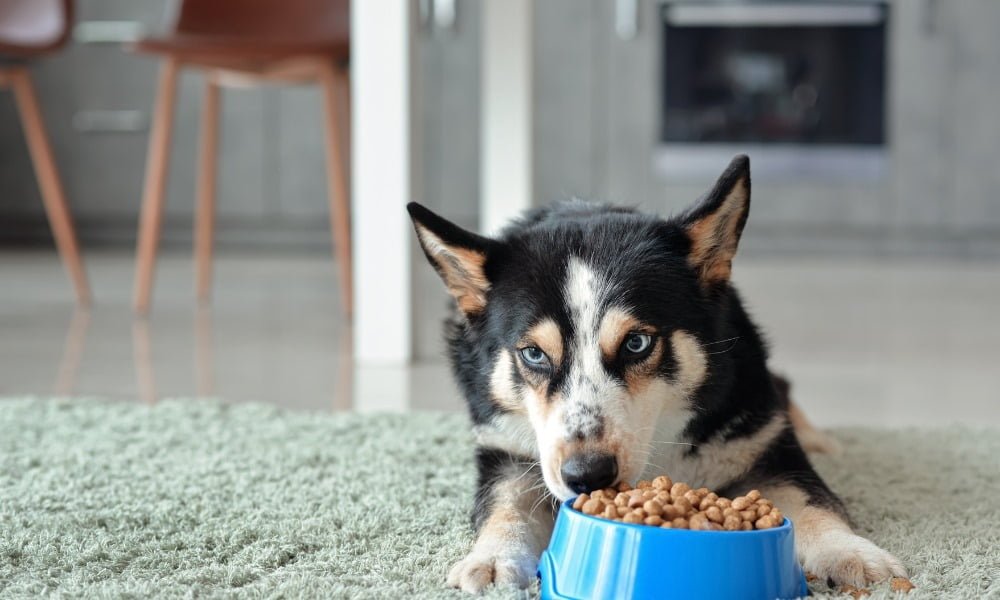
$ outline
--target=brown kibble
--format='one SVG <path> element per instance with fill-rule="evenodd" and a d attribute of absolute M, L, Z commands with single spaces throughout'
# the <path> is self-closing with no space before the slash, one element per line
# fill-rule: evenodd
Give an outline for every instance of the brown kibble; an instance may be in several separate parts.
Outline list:
<path fill-rule="evenodd" d="M 667 504 L 671 502 L 671 497 L 668 491 L 662 491 L 656 494 L 655 499 L 662 504 Z"/>
<path fill-rule="evenodd" d="M 627 506 L 628 502 L 628 497 L 622 494 L 618 494 L 614 499 L 614 505 L 620 507 Z"/>
<path fill-rule="evenodd" d="M 735 531 L 740 529 L 742 522 L 740 518 L 734 515 L 726 516 L 723 523 L 723 529 L 730 531 Z"/>
<path fill-rule="evenodd" d="M 753 530 L 753 525 L 754 524 L 749 521 L 743 521 L 740 526 L 740 530 L 747 531 Z"/>
<path fill-rule="evenodd" d="M 893 591 L 899 592 L 901 591 L 907 593 L 915 588 L 912 582 L 908 579 L 900 577 L 893 577 L 890 581 L 890 586 Z"/>
<path fill-rule="evenodd" d="M 703 529 L 709 521 L 707 515 L 699 511 L 689 518 L 689 525 L 691 529 Z"/>
<path fill-rule="evenodd" d="M 582 511 L 587 514 L 595 515 L 603 512 L 604 507 L 604 503 L 599 499 L 591 498 L 582 505 Z"/>
<path fill-rule="evenodd" d="M 706 511 L 710 507 L 714 507 L 716 506 L 715 502 L 710 499 L 707 495 L 706 497 L 702 499 L 698 505 L 699 510 Z"/>
<path fill-rule="evenodd" d="M 684 497 L 680 497 L 675 499 L 673 505 L 683 514 L 681 515 L 686 515 L 691 512 L 693 508 L 690 502 Z"/>
<path fill-rule="evenodd" d="M 669 491 L 673 483 L 671 479 L 668 476 L 662 475 L 657 477 L 652 480 L 652 485 L 655 489 Z"/>
<path fill-rule="evenodd" d="M 583 506 L 590 498 L 589 494 L 584 493 L 577 497 L 572 505 L 575 510 L 581 510 Z"/>
<path fill-rule="evenodd" d="M 752 503 L 748 498 L 744 496 L 740 496 L 732 500 L 732 507 L 740 511 L 746 510 Z"/>
<path fill-rule="evenodd" d="M 702 498 L 695 490 L 690 490 L 684 494 L 683 498 L 687 500 L 692 506 L 696 507 L 700 505 Z"/>
<path fill-rule="evenodd" d="M 731 506 L 731 500 L 730 500 L 726 498 L 720 498 L 716 501 L 716 505 L 723 509 L 728 508 Z"/>
<path fill-rule="evenodd" d="M 632 489 L 630 485 L 625 481 L 623 481 L 618 484 L 617 489 L 618 492 L 626 492 Z"/>
<path fill-rule="evenodd" d="M 756 513 L 757 517 L 759 518 L 763 517 L 767 515 L 771 512 L 771 506 L 762 504 L 758 506 Z"/>
<path fill-rule="evenodd" d="M 616 506 L 610 504 L 605 506 L 604 512 L 602 514 L 603 517 L 609 519 L 615 519 L 619 517 Z"/>
<path fill-rule="evenodd" d="M 690 486 L 685 483 L 679 482 L 675 482 L 672 486 L 670 490 L 671 495 L 675 500 L 675 502 L 677 498 L 683 497 L 685 493 L 691 490 Z"/>
<path fill-rule="evenodd" d="M 735 509 L 731 507 L 727 507 L 722 510 L 723 517 L 727 517 L 732 516 L 741 519 L 739 512 Z"/>
<path fill-rule="evenodd" d="M 678 517 L 682 516 L 681 511 L 675 506 L 671 504 L 662 505 L 662 512 L 661 516 L 667 520 L 672 520 Z"/>
<path fill-rule="evenodd" d="M 634 513 L 629 513 L 624 516 L 622 520 L 627 523 L 638 524 L 643 522 L 643 518 L 638 516 Z"/>
<path fill-rule="evenodd" d="M 641 495 L 635 495 L 630 497 L 627 504 L 628 508 L 634 508 L 641 507 L 645 501 Z"/>
<path fill-rule="evenodd" d="M 663 524 L 663 521 L 661 517 L 657 515 L 651 515 L 645 518 L 643 522 L 647 525 L 655 526 L 659 526 Z"/>
<path fill-rule="evenodd" d="M 637 483 L 636 487 L 644 490 L 651 488 L 652 484 L 650 481 L 646 480 L 641 480 Z"/>
<path fill-rule="evenodd" d="M 745 510 L 739 512 L 739 514 L 742 520 L 751 522 L 756 520 L 758 518 L 756 510 L 749 509 Z"/>
<path fill-rule="evenodd" d="M 759 519 L 755 522 L 755 526 L 758 530 L 763 529 L 767 529 L 776 527 L 780 524 L 775 521 L 771 515 L 765 515 Z"/>
<path fill-rule="evenodd" d="M 616 511 L 619 518 L 623 517 L 631 512 L 627 507 L 623 506 L 617 506 Z"/>
<path fill-rule="evenodd" d="M 782 524 L 784 520 L 784 516 L 778 508 L 774 507 L 769 514 L 770 517 L 775 520 L 778 525 Z"/>
<path fill-rule="evenodd" d="M 754 489 L 749 492 L 745 497 L 752 502 L 755 502 L 761 498 L 761 494 L 758 490 Z"/>
<path fill-rule="evenodd" d="M 652 515 L 662 515 L 663 511 L 663 505 L 654 499 L 646 501 L 643 505 L 643 509 L 647 514 Z"/>
<path fill-rule="evenodd" d="M 689 529 L 689 523 L 687 519 L 682 517 L 674 518 L 671 523 L 673 528 L 684 529 Z"/>
<path fill-rule="evenodd" d="M 637 508 L 633 510 L 631 514 L 633 514 L 643 520 L 648 516 L 646 512 L 641 508 Z"/>
<path fill-rule="evenodd" d="M 670 521 L 663 521 L 663 523 L 659 526 L 662 528 L 667 529 L 671 529 L 675 528 L 672 522 Z"/>
<path fill-rule="evenodd" d="M 724 522 L 724 518 L 721 510 L 716 506 L 710 506 L 705 512 L 705 514 L 710 521 L 720 524 Z"/>

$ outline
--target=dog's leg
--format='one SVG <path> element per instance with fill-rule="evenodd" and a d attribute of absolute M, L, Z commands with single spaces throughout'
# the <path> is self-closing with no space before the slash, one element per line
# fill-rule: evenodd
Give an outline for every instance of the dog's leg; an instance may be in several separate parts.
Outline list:
<path fill-rule="evenodd" d="M 805 571 L 836 585 L 848 584 L 859 587 L 893 577 L 907 577 L 906 570 L 897 558 L 868 540 L 853 532 L 837 500 L 829 491 L 816 493 L 812 489 L 808 495 L 798 486 L 787 484 L 760 487 L 762 494 L 773 501 L 778 508 L 794 523 L 797 555 Z M 816 482 L 822 483 L 815 474 Z M 823 497 L 825 493 L 830 493 L 828 498 Z"/>
<path fill-rule="evenodd" d="M 533 461 L 516 458 L 502 451 L 482 448 L 477 453 L 479 473 L 479 487 L 474 508 L 473 523 L 478 535 L 469 554 L 452 567 L 447 580 L 448 585 L 476 594 L 492 583 L 527 587 L 535 578 L 538 559 L 550 536 L 553 524 L 553 505 L 537 465 Z"/>
<path fill-rule="evenodd" d="M 805 451 L 810 453 L 829 454 L 834 455 L 840 453 L 842 449 L 839 442 L 828 434 L 816 428 L 808 419 L 791 397 L 791 385 L 787 378 L 772 372 L 771 376 L 774 386 L 783 402 L 787 404 L 787 408 L 790 420 L 800 444 Z"/>

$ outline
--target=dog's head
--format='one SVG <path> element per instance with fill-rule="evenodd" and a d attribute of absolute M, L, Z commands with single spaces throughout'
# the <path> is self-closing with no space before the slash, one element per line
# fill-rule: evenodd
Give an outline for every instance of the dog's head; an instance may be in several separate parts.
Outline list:
<path fill-rule="evenodd" d="M 489 357 L 475 366 L 478 386 L 496 407 L 498 417 L 522 417 L 534 432 L 534 444 L 546 485 L 558 498 L 638 478 L 649 457 L 654 429 L 663 418 L 681 429 L 696 409 L 690 399 L 707 376 L 709 345 L 718 326 L 717 305 L 726 297 L 731 265 L 748 212 L 750 200 L 749 160 L 739 155 L 695 208 L 677 218 L 664 220 L 630 211 L 573 202 L 529 215 L 495 239 L 468 232 L 414 203 L 409 208 L 422 248 L 452 294 L 463 317 L 466 335 L 474 338 L 477 352 Z"/>

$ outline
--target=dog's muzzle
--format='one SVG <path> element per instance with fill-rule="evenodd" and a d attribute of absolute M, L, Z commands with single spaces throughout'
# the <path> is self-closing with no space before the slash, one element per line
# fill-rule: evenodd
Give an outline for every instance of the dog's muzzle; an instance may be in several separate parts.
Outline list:
<path fill-rule="evenodd" d="M 614 484 L 618 476 L 618 466 L 616 457 L 610 454 L 593 452 L 584 452 L 572 456 L 563 463 L 560 473 L 565 485 L 578 494 L 608 487 Z"/>

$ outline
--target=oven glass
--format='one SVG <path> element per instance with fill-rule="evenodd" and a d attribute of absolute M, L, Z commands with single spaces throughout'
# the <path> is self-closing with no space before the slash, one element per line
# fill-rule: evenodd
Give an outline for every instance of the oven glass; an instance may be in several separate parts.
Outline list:
<path fill-rule="evenodd" d="M 735 23 L 701 19 L 694 23 L 671 22 L 669 4 L 664 6 L 663 92 L 661 141 L 671 143 L 705 142 L 818 145 L 882 145 L 885 139 L 885 6 L 879 7 L 881 17 L 875 23 L 817 23 L 813 18 L 809 24 L 753 22 L 752 3 L 743 14 L 751 17 Z"/>

